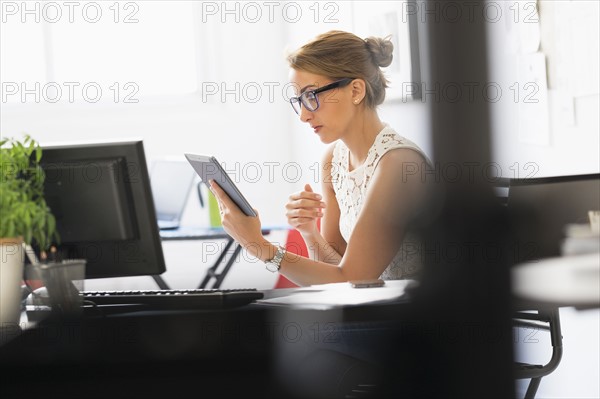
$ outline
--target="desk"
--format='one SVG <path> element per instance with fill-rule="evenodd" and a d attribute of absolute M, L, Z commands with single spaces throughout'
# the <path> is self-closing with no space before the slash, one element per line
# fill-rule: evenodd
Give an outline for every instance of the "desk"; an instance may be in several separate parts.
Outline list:
<path fill-rule="evenodd" d="M 26 331 L 0 348 L 0 372 L 3 396 L 12 397 L 22 390 L 33 396 L 53 393 L 61 396 L 92 397 L 172 397 L 184 392 L 210 393 L 223 397 L 302 397 L 293 384 L 298 382 L 307 383 L 306 376 L 290 380 L 287 371 L 296 367 L 314 345 L 319 345 L 318 354 L 324 354 L 337 362 L 348 358 L 341 355 L 330 356 L 334 351 L 324 350 L 332 346 L 339 347 L 340 330 L 347 323 L 364 323 L 372 321 L 386 323 L 377 334 L 377 344 L 392 345 L 394 334 L 389 332 L 397 317 L 398 303 L 391 302 L 374 306 L 365 305 L 348 308 L 350 312 L 343 316 L 339 309 L 324 311 L 305 309 L 292 310 L 279 307 L 256 304 L 242 308 L 220 311 L 137 312 L 101 316 L 90 314 L 83 318 L 66 320 L 49 319 Z M 367 367 L 364 362 L 352 359 L 349 366 L 335 364 L 334 371 L 339 372 L 341 367 Z M 370 330 L 363 326 L 359 333 L 363 341 Z M 326 384 L 336 389 L 336 384 Z"/>
<path fill-rule="evenodd" d="M 552 306 L 556 307 L 571 306 L 584 308 L 589 307 L 600 307 L 600 253 L 578 255 L 550 258 L 518 265 L 512 269 L 512 285 L 514 295 L 520 300 L 543 306 Z"/>
<path fill-rule="evenodd" d="M 242 249 L 241 245 L 238 243 L 221 228 L 183 227 L 177 229 L 167 230 L 160 230 L 160 236 L 162 241 L 193 240 L 226 240 L 226 244 L 221 250 L 216 260 L 213 264 L 207 271 L 205 276 L 198 286 L 199 289 L 210 288 L 220 288 L 221 284 L 235 261 L 236 258 Z M 152 277 L 160 289 L 171 289 L 161 276 L 153 275 Z M 261 234 L 266 235 L 270 234 L 271 229 L 263 229 Z M 233 246 L 233 251 L 227 260 L 228 253 Z"/>
<path fill-rule="evenodd" d="M 498 384 L 497 361 L 482 369 L 480 360 L 489 360 L 489 348 L 499 344 L 495 334 L 492 342 L 486 339 L 495 326 L 473 321 L 457 321 L 444 310 L 443 315 L 429 312 L 429 304 L 419 305 L 402 298 L 382 303 L 331 307 L 327 309 L 256 304 L 240 308 L 221 311 L 136 312 L 105 315 L 91 314 L 72 320 L 49 319 L 0 346 L 0 370 L 2 396 L 12 397 L 24 392 L 31 396 L 45 397 L 49 394 L 76 397 L 178 397 L 184 392 L 197 392 L 201 396 L 285 398 L 360 396 L 365 397 L 429 397 L 478 395 L 473 389 L 473 376 L 489 390 L 490 385 Z M 264 296 L 272 298 L 282 293 L 277 290 L 267 290 Z M 512 387 L 509 377 L 505 383 Z"/>

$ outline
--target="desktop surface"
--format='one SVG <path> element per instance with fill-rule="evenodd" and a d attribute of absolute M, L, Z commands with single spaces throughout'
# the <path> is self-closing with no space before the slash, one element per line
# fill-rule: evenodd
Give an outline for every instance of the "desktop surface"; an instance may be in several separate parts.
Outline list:
<path fill-rule="evenodd" d="M 473 335 L 479 331 L 476 323 L 463 330 L 453 319 L 436 320 L 428 317 L 428 306 L 417 305 L 401 296 L 393 300 L 330 307 L 300 306 L 260 303 L 232 309 L 165 311 L 127 311 L 111 314 L 89 313 L 77 318 L 48 318 L 14 336 L 0 347 L 0 373 L 3 377 L 2 392 L 10 397 L 26 391 L 28 395 L 48 396 L 48 392 L 71 397 L 177 397 L 183 392 L 196 392 L 200 395 L 224 397 L 314 397 L 346 397 L 362 387 L 372 387 L 370 397 L 391 396 L 422 391 L 437 396 L 435 392 L 457 389 L 455 383 L 428 387 L 422 383 L 447 374 L 447 366 L 463 362 L 464 350 L 473 346 Z M 264 291 L 265 298 L 272 299 L 281 294 L 279 290 Z M 306 293 L 306 289 L 284 290 L 286 295 L 296 292 Z"/>
<path fill-rule="evenodd" d="M 175 229 L 161 229 L 159 233 L 161 240 L 195 240 L 218 239 L 226 239 L 230 237 L 223 228 L 198 227 L 194 226 L 181 226 Z"/>
<path fill-rule="evenodd" d="M 246 390 L 264 393 L 269 366 L 265 339 L 245 339 L 241 332 L 263 319 L 260 312 L 246 309 L 242 311 L 137 311 L 104 315 L 89 315 L 76 319 L 61 319 L 49 318 L 0 347 L 0 371 L 4 377 L 1 390 L 10 397 L 24 390 L 30 395 L 51 395 L 79 397 L 167 397 L 178 396 L 183 392 L 221 392 L 224 396 L 240 395 Z M 232 386 L 226 379 L 239 381 Z"/>
<path fill-rule="evenodd" d="M 57 393 L 67 389 L 78 396 L 110 397 L 117 391 L 119 396 L 171 396 L 185 389 L 227 397 L 235 396 L 294 397 L 294 393 L 280 385 L 278 373 L 279 363 L 287 357 L 295 358 L 297 349 L 308 350 L 315 343 L 338 349 L 345 323 L 376 321 L 393 322 L 398 316 L 398 304 L 391 302 L 386 306 L 381 304 L 371 305 L 347 306 L 349 313 L 341 312 L 339 308 L 328 311 L 305 308 L 294 309 L 266 304 L 254 304 L 234 309 L 165 311 L 159 310 L 131 311 L 109 314 L 89 312 L 81 317 L 68 319 L 48 318 L 27 329 L 0 347 L 0 372 L 9 377 L 3 384 L 3 393 L 16 393 L 26 386 L 28 394 L 44 394 L 48 388 Z M 35 375 L 35 384 L 28 384 Z M 384 331 L 388 331 L 389 325 L 385 324 Z"/>

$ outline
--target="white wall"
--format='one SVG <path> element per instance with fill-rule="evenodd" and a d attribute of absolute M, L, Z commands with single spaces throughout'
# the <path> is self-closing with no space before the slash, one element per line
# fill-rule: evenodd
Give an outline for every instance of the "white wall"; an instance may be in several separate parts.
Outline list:
<path fill-rule="evenodd" d="M 495 3 L 502 5 L 503 18 L 494 23 L 489 23 L 490 73 L 490 82 L 502 88 L 502 95 L 499 101 L 491 104 L 493 128 L 494 158 L 500 164 L 504 177 L 537 177 L 575 174 L 596 173 L 600 172 L 600 157 L 598 63 L 598 2 L 580 1 L 541 1 L 539 23 L 532 13 L 533 9 L 525 3 L 518 13 L 514 7 L 515 2 Z M 521 64 L 536 55 L 543 57 L 542 74 L 528 73 Z M 536 166 L 525 170 L 524 165 L 529 162 Z M 539 101 L 539 106 L 529 101 Z M 533 82 L 536 86 L 524 86 Z M 515 83 L 520 90 L 517 94 Z"/>

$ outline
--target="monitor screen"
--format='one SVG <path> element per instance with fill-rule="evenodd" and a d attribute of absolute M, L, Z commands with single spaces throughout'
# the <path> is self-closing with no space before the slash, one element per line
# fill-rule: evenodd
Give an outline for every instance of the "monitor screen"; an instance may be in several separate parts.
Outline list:
<path fill-rule="evenodd" d="M 105 143 L 59 145 L 44 145 L 41 164 L 46 174 L 45 185 L 45 199 L 56 218 L 57 228 L 61 238 L 59 249 L 60 256 L 66 259 L 83 258 L 87 260 L 86 278 L 96 278 L 161 274 L 166 270 L 160 238 L 156 222 L 156 216 L 142 140 Z"/>
<path fill-rule="evenodd" d="M 518 248 L 516 260 L 523 261 L 560 256 L 562 243 L 565 237 L 567 224 L 589 224 L 588 211 L 598 210 L 600 206 L 600 174 L 563 176 L 540 178 L 511 179 L 509 190 L 508 208 L 514 224 Z"/>

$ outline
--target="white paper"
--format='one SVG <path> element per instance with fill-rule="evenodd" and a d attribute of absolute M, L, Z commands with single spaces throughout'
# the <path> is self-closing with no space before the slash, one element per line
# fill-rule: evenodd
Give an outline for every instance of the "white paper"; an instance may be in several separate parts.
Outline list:
<path fill-rule="evenodd" d="M 511 91 L 514 101 L 518 101 L 518 136 L 520 142 L 539 145 L 550 145 L 548 98 L 545 57 L 543 53 L 535 53 L 519 56 L 518 71 L 519 80 Z"/>
<path fill-rule="evenodd" d="M 384 287 L 360 288 L 354 288 L 348 283 L 339 283 L 322 285 L 318 285 L 296 289 L 283 296 L 258 301 L 259 303 L 283 305 L 287 305 L 300 307 L 323 308 L 329 308 L 339 306 L 355 305 L 381 302 L 394 300 L 403 297 L 408 286 L 416 284 L 415 280 L 397 280 L 393 281 L 386 281 Z"/>
<path fill-rule="evenodd" d="M 561 303 L 574 306 L 579 305 L 600 305 L 600 253 L 593 253 L 581 255 L 550 258 L 534 262 L 525 263 L 515 266 L 512 270 L 512 289 L 514 294 L 519 297 L 540 302 Z"/>

